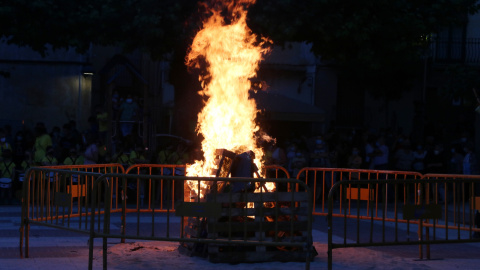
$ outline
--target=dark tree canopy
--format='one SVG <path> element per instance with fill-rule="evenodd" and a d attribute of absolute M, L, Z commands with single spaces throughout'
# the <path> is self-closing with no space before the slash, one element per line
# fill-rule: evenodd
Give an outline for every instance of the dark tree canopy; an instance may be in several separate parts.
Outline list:
<path fill-rule="evenodd" d="M 344 77 L 355 81 L 361 86 L 368 87 L 374 95 L 396 97 L 407 84 L 406 78 L 410 78 L 422 70 L 421 62 L 429 41 L 430 35 L 447 26 L 466 23 L 467 14 L 477 11 L 476 0 L 312 0 L 257 0 L 257 4 L 252 7 L 250 13 L 250 25 L 256 31 L 271 38 L 277 43 L 288 41 L 305 41 L 311 43 L 313 52 L 324 60 L 332 60 L 343 73 Z"/>
<path fill-rule="evenodd" d="M 477 11 L 476 0 L 257 0 L 256 4 L 250 7 L 249 16 L 249 24 L 253 31 L 270 38 L 276 44 L 281 44 L 287 41 L 305 41 L 311 43 L 313 52 L 324 60 L 331 60 L 347 78 L 369 87 L 375 95 L 384 95 L 385 85 L 391 85 L 390 95 L 395 96 L 398 91 L 406 86 L 407 78 L 415 75 L 430 36 L 443 26 L 465 23 L 468 13 Z M 189 0 L 23 0 L 0 0 L 0 36 L 9 43 L 30 47 L 39 52 L 44 52 L 46 43 L 55 48 L 75 47 L 80 52 L 86 51 L 91 44 L 118 46 L 128 51 L 139 49 L 150 53 L 155 60 L 170 52 L 185 53 L 187 44 L 200 26 L 198 1 Z M 182 55 L 176 59 L 184 59 Z"/>
<path fill-rule="evenodd" d="M 128 0 L 122 1 L 112 0 L 0 0 L 0 22 L 2 26 L 0 35 L 7 39 L 9 43 L 30 47 L 36 51 L 45 52 L 45 44 L 50 44 L 54 49 L 61 48 L 74 47 L 80 52 L 84 52 L 89 48 L 90 44 L 123 47 L 127 52 L 138 48 L 147 51 L 155 58 L 175 48 L 188 29 L 188 19 L 195 11 L 197 7 L 195 2 L 190 0 Z"/>

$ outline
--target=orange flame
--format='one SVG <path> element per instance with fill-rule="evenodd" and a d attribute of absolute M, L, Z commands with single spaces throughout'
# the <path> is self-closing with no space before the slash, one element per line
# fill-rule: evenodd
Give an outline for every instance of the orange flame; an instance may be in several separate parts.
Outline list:
<path fill-rule="evenodd" d="M 257 166 L 262 165 L 258 162 L 263 156 L 263 150 L 256 145 L 255 133 L 260 128 L 254 123 L 257 112 L 255 100 L 249 98 L 249 91 L 251 87 L 250 79 L 256 75 L 258 65 L 267 49 L 262 48 L 263 42 L 256 45 L 256 36 L 252 34 L 246 23 L 247 12 L 239 5 L 229 6 L 236 17 L 230 24 L 226 24 L 219 10 L 214 10 L 212 15 L 204 24 L 204 28 L 198 32 L 193 42 L 187 61 L 187 65 L 198 65 L 199 58 L 204 58 L 208 65 L 208 75 L 199 78 L 203 86 L 202 94 L 208 97 L 205 106 L 198 116 L 197 131 L 203 135 L 202 149 L 204 153 L 205 163 L 198 161 L 190 167 L 189 175 L 196 175 L 209 176 L 214 166 L 215 150 L 223 148 L 239 153 L 251 150 L 255 153 Z M 235 1 L 237 2 L 252 3 L 255 1 Z M 233 1 L 226 4 L 231 5 Z"/>
<path fill-rule="evenodd" d="M 264 155 L 263 150 L 257 145 L 255 135 L 259 128 L 255 122 L 257 111 L 255 100 L 248 97 L 251 86 L 250 78 L 255 77 L 258 66 L 263 57 L 268 50 L 264 45 L 269 40 L 262 38 L 261 42 L 257 42 L 257 36 L 253 34 L 246 24 L 247 11 L 243 7 L 253 4 L 255 0 L 220 1 L 222 6 L 210 12 L 214 13 L 203 23 L 203 28 L 196 34 L 187 57 L 187 65 L 199 68 L 201 60 L 207 64 L 207 75 L 199 77 L 203 89 L 200 93 L 208 98 L 203 109 L 198 116 L 197 132 L 203 135 L 202 149 L 204 154 L 204 161 L 198 160 L 187 168 L 187 176 L 212 176 L 212 169 L 215 169 L 215 149 L 227 149 L 238 154 L 251 150 L 256 154 L 254 162 L 258 168 L 262 168 L 261 160 Z M 232 18 L 231 22 L 227 24 L 221 14 L 220 8 L 227 8 Z M 197 182 L 193 181 L 191 186 L 195 191 Z"/>

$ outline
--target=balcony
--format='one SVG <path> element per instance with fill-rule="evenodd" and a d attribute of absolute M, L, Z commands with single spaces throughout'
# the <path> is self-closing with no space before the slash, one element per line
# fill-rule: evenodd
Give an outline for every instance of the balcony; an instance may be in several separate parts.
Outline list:
<path fill-rule="evenodd" d="M 446 64 L 457 64 L 476 65 L 480 65 L 480 38 L 453 39 L 445 38 L 437 38 L 431 45 L 431 50 L 433 59 L 433 63 L 441 65 Z"/>

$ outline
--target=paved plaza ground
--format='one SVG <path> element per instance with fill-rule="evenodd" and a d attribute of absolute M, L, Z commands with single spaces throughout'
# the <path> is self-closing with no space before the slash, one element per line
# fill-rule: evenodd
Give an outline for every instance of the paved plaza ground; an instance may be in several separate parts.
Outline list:
<path fill-rule="evenodd" d="M 16 270 L 37 269 L 88 269 L 88 236 L 72 232 L 39 226 L 32 226 L 30 232 L 30 257 L 21 259 L 19 253 L 20 206 L 0 206 L 0 269 Z M 470 244 L 431 245 L 431 260 L 419 260 L 419 246 L 402 246 L 337 249 L 333 251 L 334 269 L 478 269 L 480 262 L 480 243 Z M 162 242 L 130 241 L 125 244 L 120 244 L 118 239 L 108 239 L 108 269 L 231 269 L 236 270 L 305 269 L 305 263 L 297 262 L 282 263 L 278 262 L 229 264 L 221 263 L 211 263 L 206 259 L 198 257 L 189 257 L 178 253 L 178 242 Z M 324 217 L 316 217 L 313 234 L 315 248 L 318 253 L 311 265 L 310 269 L 327 269 L 327 229 Z M 94 260 L 94 269 L 102 269 L 102 257 L 101 240 L 97 239 L 95 243 Z"/>

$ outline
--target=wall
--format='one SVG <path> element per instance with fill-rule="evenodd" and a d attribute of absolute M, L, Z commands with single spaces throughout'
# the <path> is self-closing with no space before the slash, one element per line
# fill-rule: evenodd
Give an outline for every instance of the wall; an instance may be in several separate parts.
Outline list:
<path fill-rule="evenodd" d="M 90 111 L 90 100 L 91 78 L 82 76 L 82 67 L 86 59 L 84 55 L 77 54 L 74 50 L 47 51 L 47 56 L 43 57 L 39 54 L 25 47 L 18 47 L 0 42 L 0 70 L 9 74 L 7 78 L 0 76 L 0 128 L 9 123 L 14 133 L 24 125 L 31 128 L 38 122 L 44 122 L 49 132 L 53 126 L 61 126 L 69 120 L 77 120 L 77 128 L 81 129 L 86 128 L 88 115 L 84 113 Z"/>
<path fill-rule="evenodd" d="M 276 93 L 309 104 L 314 105 L 316 60 L 315 56 L 310 51 L 310 45 L 303 43 L 287 43 L 285 47 L 275 46 L 272 50 L 261 63 L 259 75 L 261 79 L 266 81 L 268 85 L 267 92 Z"/>

